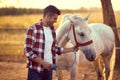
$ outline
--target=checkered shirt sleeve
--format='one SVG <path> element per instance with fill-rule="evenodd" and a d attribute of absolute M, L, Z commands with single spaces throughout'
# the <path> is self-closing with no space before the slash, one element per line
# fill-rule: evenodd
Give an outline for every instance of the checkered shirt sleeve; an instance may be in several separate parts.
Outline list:
<path fill-rule="evenodd" d="M 27 33 L 24 47 L 24 52 L 25 56 L 29 57 L 28 58 L 32 59 L 38 56 L 32 52 L 34 51 L 32 50 L 33 48 L 34 34 L 34 32 L 32 28 L 29 28 L 27 31 Z"/>

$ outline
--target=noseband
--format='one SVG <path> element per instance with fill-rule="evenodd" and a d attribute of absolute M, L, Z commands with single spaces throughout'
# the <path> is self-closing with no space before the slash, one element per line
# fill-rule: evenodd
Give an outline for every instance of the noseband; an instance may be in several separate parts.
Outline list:
<path fill-rule="evenodd" d="M 83 43 L 79 43 L 76 38 L 75 31 L 75 27 L 73 23 L 72 22 L 70 27 L 72 27 L 74 38 L 76 45 L 75 47 L 87 46 L 88 45 L 92 43 L 94 42 L 91 40 L 88 41 Z"/>

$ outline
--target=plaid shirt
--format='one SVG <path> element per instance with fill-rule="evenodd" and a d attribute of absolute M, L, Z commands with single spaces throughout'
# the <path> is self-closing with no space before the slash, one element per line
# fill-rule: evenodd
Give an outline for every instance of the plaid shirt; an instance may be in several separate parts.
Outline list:
<path fill-rule="evenodd" d="M 39 73 L 43 68 L 41 67 L 43 66 L 35 62 L 34 62 L 30 60 L 36 57 L 38 57 L 44 59 L 44 55 L 45 41 L 44 28 L 43 30 L 42 22 L 39 23 L 35 24 L 28 29 L 27 32 L 26 39 L 24 47 L 24 53 L 27 58 L 28 58 L 27 67 L 29 67 L 29 68 L 37 70 Z M 60 55 L 61 51 L 61 48 L 59 47 L 57 47 L 56 40 L 56 34 L 54 28 L 54 26 L 52 26 L 50 27 L 52 34 L 53 38 L 52 49 L 51 47 L 52 54 L 53 64 L 55 64 L 55 62 L 56 54 Z"/>

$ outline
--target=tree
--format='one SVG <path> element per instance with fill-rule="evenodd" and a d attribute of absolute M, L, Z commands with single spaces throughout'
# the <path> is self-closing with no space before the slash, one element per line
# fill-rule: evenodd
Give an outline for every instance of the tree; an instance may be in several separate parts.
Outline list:
<path fill-rule="evenodd" d="M 114 12 L 112 7 L 111 0 L 101 0 L 102 7 L 103 11 L 103 15 L 104 23 L 112 27 L 115 35 L 115 41 L 116 47 L 120 47 L 120 43 L 118 35 L 118 31 L 117 31 L 115 17 Z M 120 72 L 120 61 L 119 63 L 120 59 L 120 53 L 119 55 L 120 51 L 119 49 L 116 49 L 116 55 L 115 62 L 115 66 L 114 70 Z"/>

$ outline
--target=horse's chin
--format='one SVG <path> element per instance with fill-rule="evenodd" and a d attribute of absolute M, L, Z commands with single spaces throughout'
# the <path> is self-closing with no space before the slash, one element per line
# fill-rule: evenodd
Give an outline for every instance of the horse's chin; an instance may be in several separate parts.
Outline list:
<path fill-rule="evenodd" d="M 89 59 L 87 58 L 88 61 L 95 61 L 95 59 Z"/>
<path fill-rule="evenodd" d="M 91 51 L 93 50 L 83 50 L 83 54 L 84 53 L 86 58 L 87 58 L 88 61 L 95 61 L 96 57 L 96 55 Z"/>

